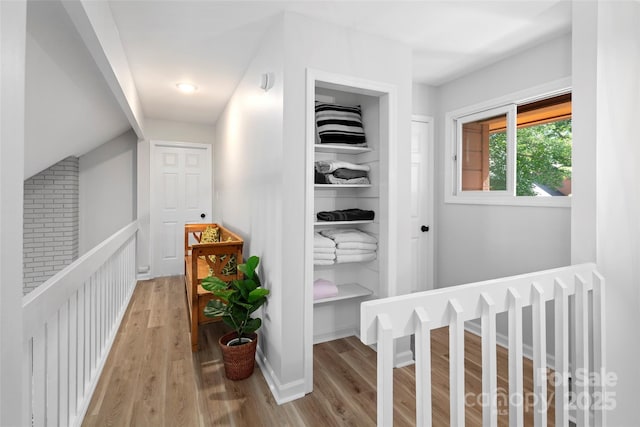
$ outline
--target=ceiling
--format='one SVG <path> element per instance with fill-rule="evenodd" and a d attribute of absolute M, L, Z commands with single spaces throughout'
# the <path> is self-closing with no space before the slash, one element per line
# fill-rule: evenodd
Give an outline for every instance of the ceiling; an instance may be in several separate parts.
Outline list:
<path fill-rule="evenodd" d="M 129 62 L 145 115 L 150 118 L 207 124 L 214 124 L 244 72 L 265 33 L 282 11 L 290 11 L 328 22 L 402 42 L 412 47 L 414 54 L 413 73 L 415 81 L 437 86 L 501 59 L 517 51 L 569 32 L 571 24 L 571 6 L 569 1 L 478 1 L 287 1 L 197 1 L 111 0 L 110 4 Z M 176 90 L 176 82 L 191 81 L 199 87 L 195 94 L 185 95 Z"/>
<path fill-rule="evenodd" d="M 571 5 L 565 1 L 485 1 L 481 0 L 453 1 L 298 1 L 132 0 L 108 0 L 133 76 L 146 118 L 214 125 L 266 33 L 284 10 L 402 42 L 412 47 L 414 54 L 413 70 L 414 80 L 437 86 L 501 59 L 517 51 L 569 32 L 571 24 Z M 128 130 L 131 126 L 59 0 L 30 0 L 27 4 L 27 28 L 25 114 L 25 178 L 71 155 L 80 156 Z M 200 88 L 191 95 L 180 94 L 175 85 L 184 81 L 194 82 Z"/>

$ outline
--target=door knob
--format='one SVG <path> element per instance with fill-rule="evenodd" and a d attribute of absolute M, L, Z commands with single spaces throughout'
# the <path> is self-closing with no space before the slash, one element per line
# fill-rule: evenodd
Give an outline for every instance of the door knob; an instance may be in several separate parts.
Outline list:
<path fill-rule="evenodd" d="M 207 216 L 206 215 L 205 213 L 201 213 L 200 217 L 203 219 Z"/>
<path fill-rule="evenodd" d="M 427 232 L 429 231 L 429 227 L 424 225 L 421 226 L 421 231 L 423 232 Z"/>

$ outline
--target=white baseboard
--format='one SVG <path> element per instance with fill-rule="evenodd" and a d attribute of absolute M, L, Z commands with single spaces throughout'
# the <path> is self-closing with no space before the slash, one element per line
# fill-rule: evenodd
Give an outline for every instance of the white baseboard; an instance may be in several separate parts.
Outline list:
<path fill-rule="evenodd" d="M 481 325 L 475 322 L 465 322 L 465 330 L 478 336 L 481 336 Z M 496 343 L 502 347 L 508 349 L 508 336 L 500 333 L 496 332 Z M 523 343 L 523 347 L 522 351 L 524 356 L 528 359 L 533 360 L 533 350 L 532 346 L 525 343 Z M 555 370 L 555 359 L 554 355 L 547 353 L 547 367 Z"/>
<path fill-rule="evenodd" d="M 297 399 L 305 396 L 305 383 L 304 378 L 285 384 L 281 384 L 263 351 L 259 345 L 256 352 L 256 360 L 266 382 L 277 404 L 280 405 Z"/>
<path fill-rule="evenodd" d="M 150 274 L 150 273 L 146 272 L 148 273 L 138 273 L 136 277 L 136 280 L 140 281 L 141 280 L 149 280 L 152 278 Z"/>
<path fill-rule="evenodd" d="M 396 368 L 400 368 L 404 367 L 409 366 L 415 363 L 413 353 L 413 352 L 409 350 L 399 353 L 398 352 L 395 356 L 395 362 L 394 367 Z"/>
<path fill-rule="evenodd" d="M 327 333 L 314 335 L 313 340 L 313 345 L 329 341 L 335 340 L 352 336 L 359 337 L 359 331 L 354 328 L 341 329 L 343 330 L 332 331 Z"/>

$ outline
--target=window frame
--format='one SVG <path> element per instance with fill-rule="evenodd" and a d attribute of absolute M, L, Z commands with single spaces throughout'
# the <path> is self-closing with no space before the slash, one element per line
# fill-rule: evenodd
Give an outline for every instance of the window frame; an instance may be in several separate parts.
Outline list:
<path fill-rule="evenodd" d="M 565 78 L 554 82 L 504 96 L 478 104 L 473 105 L 446 113 L 445 118 L 445 157 L 444 202 L 456 204 L 525 206 L 557 207 L 566 208 L 571 206 L 572 196 L 545 197 L 533 196 L 516 196 L 515 187 L 517 152 L 516 134 L 517 130 L 517 106 L 533 102 L 571 92 L 571 78 Z M 462 153 L 462 124 L 498 115 L 506 114 L 507 112 L 507 189 L 503 191 L 462 191 L 462 168 L 458 153 Z"/>
<path fill-rule="evenodd" d="M 456 154 L 454 154 L 454 160 L 456 172 L 456 194 L 460 197 L 475 197 L 489 193 L 496 197 L 502 197 L 515 195 L 515 179 L 516 137 L 515 127 L 517 114 L 517 104 L 507 104 L 504 105 L 473 113 L 460 117 L 454 118 L 455 123 L 456 143 Z M 506 190 L 495 190 L 491 191 L 473 190 L 462 190 L 462 170 L 460 158 L 463 151 L 463 125 L 467 123 L 502 115 L 506 116 L 507 157 L 506 168 Z"/>

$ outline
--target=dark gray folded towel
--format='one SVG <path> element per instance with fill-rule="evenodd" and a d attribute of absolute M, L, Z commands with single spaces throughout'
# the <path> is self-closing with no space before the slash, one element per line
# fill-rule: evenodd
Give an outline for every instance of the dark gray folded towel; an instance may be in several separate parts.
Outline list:
<path fill-rule="evenodd" d="M 335 177 L 343 179 L 351 179 L 364 177 L 368 177 L 368 171 L 355 170 L 343 168 L 339 168 L 334 171 L 333 174 Z"/>
<path fill-rule="evenodd" d="M 345 221 L 368 220 L 373 220 L 375 215 L 374 211 L 357 209 L 345 209 L 347 210 L 324 211 L 316 213 L 318 220 L 325 221 Z"/>
<path fill-rule="evenodd" d="M 328 184 L 331 183 L 327 181 L 325 174 L 315 171 L 315 176 L 314 183 L 317 184 Z"/>

